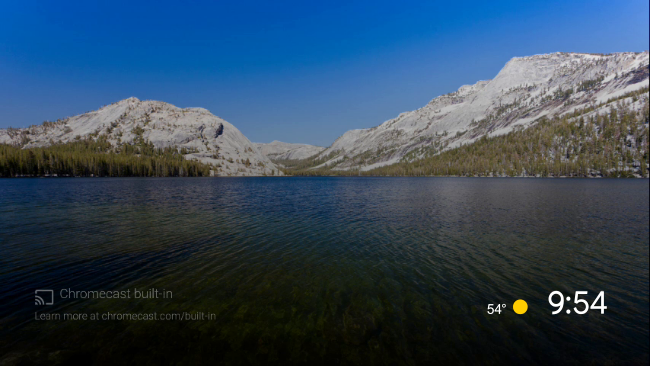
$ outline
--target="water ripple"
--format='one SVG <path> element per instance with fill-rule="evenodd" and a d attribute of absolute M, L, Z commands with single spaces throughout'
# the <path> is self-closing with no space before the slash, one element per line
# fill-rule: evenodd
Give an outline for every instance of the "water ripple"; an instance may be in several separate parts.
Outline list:
<path fill-rule="evenodd" d="M 315 362 L 324 364 L 393 363 L 406 364 L 455 363 L 634 363 L 648 360 L 648 299 L 649 189 L 647 180 L 442 179 L 393 178 L 238 178 L 230 179 L 0 179 L 0 350 L 80 349 L 122 364 L 137 351 L 129 347 L 134 332 L 163 356 L 164 363 L 190 362 L 192 355 L 207 360 L 250 364 Z M 218 314 L 217 321 L 206 325 L 118 323 L 81 328 L 67 324 L 35 324 L 32 320 L 34 288 L 101 290 L 115 289 L 160 287 L 174 291 L 173 302 L 60 301 L 51 309 L 73 311 L 208 311 Z M 551 317 L 547 297 L 554 289 L 569 295 L 578 290 L 588 290 L 590 303 L 599 291 L 606 291 L 607 313 Z M 512 303 L 519 298 L 527 299 L 530 309 L 526 315 L 488 316 L 485 311 L 488 303 Z M 176 340 L 161 336 L 171 331 Z"/>

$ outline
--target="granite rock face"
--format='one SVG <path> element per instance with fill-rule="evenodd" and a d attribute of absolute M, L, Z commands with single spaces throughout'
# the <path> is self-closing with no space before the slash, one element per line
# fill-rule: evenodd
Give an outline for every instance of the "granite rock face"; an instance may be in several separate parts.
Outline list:
<path fill-rule="evenodd" d="M 423 157 L 422 151 L 438 146 L 450 149 L 470 143 L 483 136 L 493 136 L 507 133 L 516 128 L 527 128 L 542 116 L 559 116 L 587 106 L 597 106 L 607 100 L 648 86 L 648 51 L 639 53 L 589 54 L 567 53 L 557 53 L 514 58 L 509 61 L 494 79 L 460 87 L 457 91 L 437 97 L 418 110 L 406 112 L 373 128 L 350 130 L 337 139 L 331 146 L 319 153 L 317 159 L 327 161 L 316 167 L 328 167 L 335 170 L 346 170 L 355 169 L 366 170 L 407 160 L 411 161 Z"/>
<path fill-rule="evenodd" d="M 281 142 L 276 140 L 270 143 L 255 143 L 259 151 L 263 154 L 274 160 L 295 160 L 306 159 L 319 153 L 325 149 L 324 147 L 304 144 L 297 144 Z"/>
<path fill-rule="evenodd" d="M 21 129 L 0 129 L 0 143 L 20 145 L 24 148 L 46 146 L 56 143 L 66 143 L 82 138 L 105 136 L 112 145 L 116 146 L 133 142 L 140 137 L 158 147 L 175 147 L 179 149 L 185 148 L 191 152 L 184 156 L 188 159 L 194 159 L 215 165 L 215 175 L 236 176 L 281 175 L 279 169 L 268 157 L 263 154 L 233 125 L 202 108 L 179 108 L 170 104 L 158 101 L 141 101 L 136 98 L 130 98 L 105 106 L 96 111 L 89 112 L 55 122 Z"/>

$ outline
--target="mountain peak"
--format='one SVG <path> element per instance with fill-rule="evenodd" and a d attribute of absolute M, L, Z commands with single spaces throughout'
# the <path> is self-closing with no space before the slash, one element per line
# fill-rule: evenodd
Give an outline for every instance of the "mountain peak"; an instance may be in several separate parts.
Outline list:
<path fill-rule="evenodd" d="M 418 110 L 402 113 L 376 127 L 360 130 L 349 130 L 316 157 L 327 161 L 321 164 L 335 170 L 361 169 L 366 170 L 399 162 L 402 158 L 415 159 L 473 142 L 483 136 L 492 136 L 507 133 L 515 128 L 527 128 L 544 116 L 559 116 L 633 92 L 648 86 L 648 51 L 617 53 L 607 55 L 597 54 L 559 52 L 511 58 L 492 80 L 461 86 L 457 91 L 437 97 Z"/>
<path fill-rule="evenodd" d="M 137 98 L 131 97 L 95 110 L 55 122 L 21 129 L 17 132 L 0 129 L 0 143 L 10 144 L 27 148 L 47 146 L 53 144 L 73 142 L 80 139 L 102 139 L 110 144 L 118 151 L 126 145 L 135 146 L 143 144 L 152 145 L 156 148 L 172 148 L 182 153 L 186 159 L 198 160 L 206 164 L 212 164 L 215 174 L 236 176 L 255 175 L 282 175 L 277 167 L 250 142 L 236 127 L 222 119 L 213 115 L 203 108 L 179 108 L 171 104 L 159 101 L 141 101 Z"/>
<path fill-rule="evenodd" d="M 127 103 L 131 103 L 140 102 L 140 100 L 138 98 L 134 97 L 131 97 L 124 99 L 117 102 L 117 104 Z"/>

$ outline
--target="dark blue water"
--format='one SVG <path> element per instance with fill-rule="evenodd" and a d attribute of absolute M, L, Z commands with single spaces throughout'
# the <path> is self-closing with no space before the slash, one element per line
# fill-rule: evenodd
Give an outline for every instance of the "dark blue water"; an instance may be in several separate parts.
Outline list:
<path fill-rule="evenodd" d="M 0 179 L 0 363 L 15 364 L 215 364 L 566 364 L 647 363 L 649 347 L 649 180 L 478 179 L 464 178 L 313 178 L 113 179 Z M 35 306 L 35 289 L 84 290 L 166 289 L 174 295 L 165 299 L 55 299 L 54 305 Z M 211 313 L 210 320 L 64 320 L 36 321 L 35 313 L 97 313 L 136 314 Z M 604 290 L 606 311 L 552 315 L 547 296 L 556 290 L 573 299 L 575 291 L 586 291 L 589 304 Z M 526 299 L 530 309 L 523 315 L 514 314 L 511 306 L 516 299 Z M 501 314 L 487 314 L 487 304 L 507 304 Z M 566 301 L 564 310 L 578 306 Z"/>

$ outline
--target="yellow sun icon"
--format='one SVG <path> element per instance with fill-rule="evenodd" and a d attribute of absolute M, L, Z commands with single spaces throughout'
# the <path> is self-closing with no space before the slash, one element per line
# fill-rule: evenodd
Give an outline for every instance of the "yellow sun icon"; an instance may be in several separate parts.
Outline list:
<path fill-rule="evenodd" d="M 515 301 L 513 306 L 513 310 L 518 314 L 525 314 L 528 309 L 528 305 L 526 301 L 520 299 L 516 301 Z"/>

